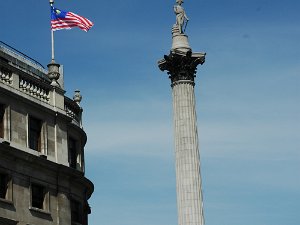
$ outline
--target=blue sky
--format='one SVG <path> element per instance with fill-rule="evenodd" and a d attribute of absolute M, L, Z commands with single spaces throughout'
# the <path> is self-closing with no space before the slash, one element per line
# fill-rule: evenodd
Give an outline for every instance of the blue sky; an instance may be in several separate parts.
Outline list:
<path fill-rule="evenodd" d="M 276 0 L 233 0 L 191 1 L 186 0 L 184 6 L 190 19 L 187 31 L 193 51 L 207 51 L 206 63 L 198 69 L 195 90 L 196 94 L 206 225 L 300 225 L 300 182 L 299 178 L 300 166 L 300 90 L 300 43 L 300 2 L 295 0 L 280 1 Z M 64 66 L 66 92 L 70 97 L 77 88 L 83 93 L 84 128 L 88 135 L 88 142 L 86 146 L 86 175 L 95 183 L 95 192 L 90 201 L 92 210 L 90 225 L 154 225 L 177 224 L 171 88 L 167 75 L 157 69 L 157 61 L 170 51 L 171 43 L 171 28 L 176 19 L 172 9 L 175 0 L 162 1 L 114 0 L 107 1 L 85 0 L 58 0 L 55 7 L 72 11 L 88 18 L 96 24 L 87 34 L 78 29 L 55 32 L 56 61 Z M 37 60 L 46 66 L 51 59 L 49 20 L 49 6 L 47 0 L 1 1 L 1 20 L 0 39 Z"/>

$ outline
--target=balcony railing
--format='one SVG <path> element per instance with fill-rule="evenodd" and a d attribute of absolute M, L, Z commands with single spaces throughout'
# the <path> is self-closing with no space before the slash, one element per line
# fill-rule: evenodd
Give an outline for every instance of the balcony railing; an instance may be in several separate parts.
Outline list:
<path fill-rule="evenodd" d="M 49 102 L 50 99 L 49 94 L 49 89 L 37 82 L 32 81 L 32 80 L 20 77 L 19 78 L 19 86 L 20 90 L 34 97 L 46 102 Z"/>
<path fill-rule="evenodd" d="M 13 80 L 11 72 L 8 71 L 4 69 L 0 68 L 0 81 L 4 83 L 11 85 Z"/>
<path fill-rule="evenodd" d="M 65 97 L 65 108 L 66 114 L 72 118 L 77 124 L 77 125 L 81 126 L 81 118 L 82 110 L 80 106 L 75 102 L 71 99 L 67 97 Z"/>

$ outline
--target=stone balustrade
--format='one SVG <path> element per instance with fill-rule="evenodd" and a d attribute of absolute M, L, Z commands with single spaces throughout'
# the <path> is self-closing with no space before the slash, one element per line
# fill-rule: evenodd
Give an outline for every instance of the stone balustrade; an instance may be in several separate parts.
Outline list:
<path fill-rule="evenodd" d="M 32 81 L 28 79 L 25 79 L 21 77 L 19 77 L 19 86 L 20 90 L 34 97 L 46 102 L 49 102 L 50 97 L 49 96 L 49 90 L 40 85 L 36 82 Z"/>
<path fill-rule="evenodd" d="M 72 123 L 82 128 L 82 108 L 79 106 L 82 98 L 80 91 L 76 90 L 73 98 L 74 100 L 64 96 L 65 91 L 63 89 L 63 85 L 57 82 L 58 76 L 61 72 L 59 69 L 60 64 L 52 63 L 48 64 L 52 66 L 50 72 L 47 70 L 38 62 L 8 45 L 0 41 L 0 84 L 15 94 L 26 98 L 31 101 L 35 99 L 39 100 L 41 102 L 35 101 L 37 104 L 42 103 L 43 107 L 56 110 L 60 113 L 66 115 L 72 119 Z M 54 83 L 52 78 L 53 74 L 56 75 Z"/>
<path fill-rule="evenodd" d="M 0 81 L 4 83 L 9 84 L 9 85 L 12 84 L 13 78 L 11 72 L 3 70 L 4 69 L 0 69 Z"/>
<path fill-rule="evenodd" d="M 81 126 L 81 114 L 82 110 L 80 106 L 74 101 L 66 97 L 65 98 L 65 108 L 66 114 L 74 120 L 77 124 Z"/>
<path fill-rule="evenodd" d="M 27 76 L 21 76 L 17 74 L 13 76 L 11 72 L 1 69 L 0 70 L 0 82 L 1 82 L 12 87 L 17 88 L 22 92 L 32 97 L 40 100 L 47 103 L 51 104 L 50 93 L 51 95 L 51 85 L 45 83 L 41 80 L 36 80 L 33 76 L 33 79 L 26 75 Z M 66 115 L 72 118 L 73 122 L 79 126 L 81 127 L 81 116 L 82 110 L 80 106 L 77 98 L 74 98 L 77 100 L 73 100 L 67 97 L 64 97 L 64 109 L 66 113 Z M 19 80 L 19 84 L 18 86 L 12 85 L 13 83 L 13 78 L 14 76 L 17 83 Z"/>

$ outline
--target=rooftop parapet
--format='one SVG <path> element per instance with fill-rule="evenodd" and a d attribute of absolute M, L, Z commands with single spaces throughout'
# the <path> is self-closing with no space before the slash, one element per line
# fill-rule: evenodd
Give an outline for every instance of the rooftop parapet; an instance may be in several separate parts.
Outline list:
<path fill-rule="evenodd" d="M 21 52 L 17 50 L 5 43 L 1 41 L 0 42 L 0 58 L 1 58 L 11 63 L 19 68 L 19 69 L 24 70 L 29 73 L 37 76 L 49 82 L 49 78 L 47 76 L 48 71 L 43 67 L 40 63 Z"/>
<path fill-rule="evenodd" d="M 1 41 L 0 42 L 0 87 L 15 94 L 23 97 L 42 106 L 59 112 L 71 118 L 73 123 L 82 128 L 82 124 L 81 120 L 82 114 L 82 109 L 79 104 L 82 97 L 79 93 L 79 91 L 75 91 L 75 95 L 73 100 L 63 95 L 66 92 L 59 86 L 53 85 L 53 80 L 51 81 L 48 76 L 48 72 L 40 63 Z"/>
<path fill-rule="evenodd" d="M 81 127 L 82 127 L 81 120 L 82 112 L 82 108 L 73 100 L 67 97 L 65 97 L 65 110 L 68 116 L 72 118 L 73 120 L 73 124 L 75 121 L 75 124 Z"/>

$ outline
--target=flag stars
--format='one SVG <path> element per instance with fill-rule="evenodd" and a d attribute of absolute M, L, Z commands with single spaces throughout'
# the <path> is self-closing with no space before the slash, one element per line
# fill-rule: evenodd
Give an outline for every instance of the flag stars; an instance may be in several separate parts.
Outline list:
<path fill-rule="evenodd" d="M 56 9 L 55 11 L 56 15 L 58 15 L 62 12 L 60 10 Z"/>

